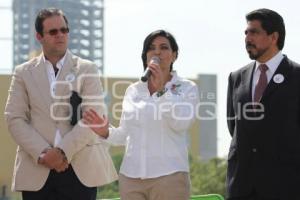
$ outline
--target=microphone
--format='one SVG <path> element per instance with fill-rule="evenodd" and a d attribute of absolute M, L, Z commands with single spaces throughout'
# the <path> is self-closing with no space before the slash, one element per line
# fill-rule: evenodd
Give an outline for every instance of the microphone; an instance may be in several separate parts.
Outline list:
<path fill-rule="evenodd" d="M 151 75 L 151 72 L 149 68 L 147 67 L 145 71 L 144 72 L 143 76 L 141 78 L 142 81 L 145 82 L 148 80 Z M 152 64 L 152 63 L 155 64 L 159 65 L 160 63 L 160 58 L 156 56 L 155 56 L 151 57 L 151 58 L 149 63 Z"/>

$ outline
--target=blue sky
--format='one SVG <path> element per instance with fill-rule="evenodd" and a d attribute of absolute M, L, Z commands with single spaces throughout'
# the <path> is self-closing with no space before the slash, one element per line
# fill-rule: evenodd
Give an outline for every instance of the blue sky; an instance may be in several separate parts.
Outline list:
<path fill-rule="evenodd" d="M 298 48 L 300 48 L 300 18 L 299 11 L 300 3 L 295 0 L 217 0 L 114 0 L 106 0 L 105 5 L 105 73 L 107 76 L 122 77 L 139 77 L 142 72 L 142 64 L 140 56 L 144 38 L 151 32 L 157 29 L 165 29 L 171 32 L 176 38 L 179 45 L 180 51 L 178 59 L 174 66 L 180 75 L 189 78 L 196 78 L 197 74 L 218 74 L 218 135 L 219 155 L 226 155 L 230 140 L 226 125 L 226 101 L 227 79 L 229 73 L 241 67 L 250 61 L 244 47 L 244 31 L 246 27 L 245 14 L 252 10 L 264 7 L 276 10 L 282 15 L 285 21 L 287 30 L 286 41 L 283 53 L 288 55 L 288 57 L 299 63 L 300 61 Z M 12 67 L 12 42 L 0 40 L 0 51 L 1 55 L 0 64 L 0 74 L 3 69 Z M 0 10 L 0 15 L 1 25 L 0 38 L 5 37 L 11 37 L 12 33 L 12 27 L 11 10 Z M 12 0 L 1 0 L 0 6 L 10 6 Z"/>

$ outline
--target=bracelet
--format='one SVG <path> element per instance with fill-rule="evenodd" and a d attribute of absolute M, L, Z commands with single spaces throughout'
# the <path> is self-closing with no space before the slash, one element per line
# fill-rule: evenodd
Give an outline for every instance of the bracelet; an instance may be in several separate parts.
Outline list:
<path fill-rule="evenodd" d="M 65 155 L 64 151 L 60 148 L 59 147 L 55 147 L 55 148 L 60 154 Z"/>
<path fill-rule="evenodd" d="M 164 90 L 158 91 L 156 95 L 158 96 L 156 97 L 159 97 L 163 95 L 167 92 L 167 89 L 166 88 L 162 89 Z"/>

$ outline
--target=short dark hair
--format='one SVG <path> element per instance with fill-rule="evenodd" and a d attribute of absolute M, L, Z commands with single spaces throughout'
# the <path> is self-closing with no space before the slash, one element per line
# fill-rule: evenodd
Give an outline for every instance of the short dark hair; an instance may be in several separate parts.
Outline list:
<path fill-rule="evenodd" d="M 36 32 L 43 36 L 43 24 L 44 20 L 50 17 L 55 16 L 63 16 L 63 17 L 65 21 L 67 26 L 68 26 L 68 21 L 65 15 L 62 10 L 55 8 L 46 8 L 41 10 L 40 10 L 38 14 L 37 15 L 35 22 L 35 26 Z"/>
<path fill-rule="evenodd" d="M 143 63 L 144 71 L 147 67 L 147 55 L 146 55 L 149 50 L 151 45 L 153 41 L 156 37 L 160 36 L 164 37 L 168 39 L 170 43 L 172 51 L 175 52 L 176 52 L 176 59 L 178 56 L 179 49 L 176 41 L 173 35 L 170 33 L 164 30 L 157 30 L 151 33 L 145 38 L 143 46 L 142 54 L 141 56 Z M 171 72 L 173 69 L 173 63 L 171 63 L 170 70 Z"/>
<path fill-rule="evenodd" d="M 251 12 L 246 15 L 246 20 L 249 21 L 257 20 L 261 22 L 261 25 L 262 27 L 267 33 L 269 35 L 275 32 L 278 32 L 279 36 L 277 43 L 277 46 L 279 50 L 282 50 L 284 46 L 285 38 L 285 26 L 283 18 L 276 12 L 272 10 L 264 8 L 260 8 L 262 9 L 258 9 Z"/>

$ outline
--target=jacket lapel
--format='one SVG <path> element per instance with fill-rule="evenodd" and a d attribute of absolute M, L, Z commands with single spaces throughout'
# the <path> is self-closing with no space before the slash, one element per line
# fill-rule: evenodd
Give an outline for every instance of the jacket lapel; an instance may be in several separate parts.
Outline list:
<path fill-rule="evenodd" d="M 242 72 L 241 79 L 243 87 L 243 96 L 245 97 L 244 102 L 251 102 L 252 100 L 252 79 L 255 68 L 255 63 L 253 62 L 246 66 L 245 70 Z"/>
<path fill-rule="evenodd" d="M 72 83 L 77 80 L 76 79 L 78 69 L 77 68 L 77 63 L 71 52 L 67 51 L 66 59 L 61 71 L 58 76 L 57 79 L 56 84 L 57 82 L 55 93 L 56 99 L 55 97 L 55 102 L 62 102 L 60 101 L 66 102 L 65 99 L 69 99 L 72 93 L 72 90 L 76 90 L 76 88 L 72 88 L 77 84 Z M 58 106 L 55 106 L 54 111 L 55 114 L 57 111 Z"/>
<path fill-rule="evenodd" d="M 31 74 L 36 85 L 42 98 L 43 98 L 45 103 L 43 103 L 44 107 L 49 113 L 49 109 L 52 102 L 53 102 L 52 99 L 50 91 L 50 85 L 47 72 L 47 69 L 45 65 L 43 65 L 42 58 L 43 55 L 41 55 L 37 58 L 37 62 L 36 65 L 32 68 L 31 73 Z"/>
<path fill-rule="evenodd" d="M 288 79 L 289 73 L 292 69 L 288 62 L 288 60 L 286 56 L 285 56 L 276 70 L 267 87 L 265 90 L 261 99 L 262 102 L 281 86 L 282 86 L 283 83 Z M 276 76 L 281 75 L 284 79 L 283 78 L 283 82 L 279 83 L 274 82 L 274 76 L 278 75 Z"/>

